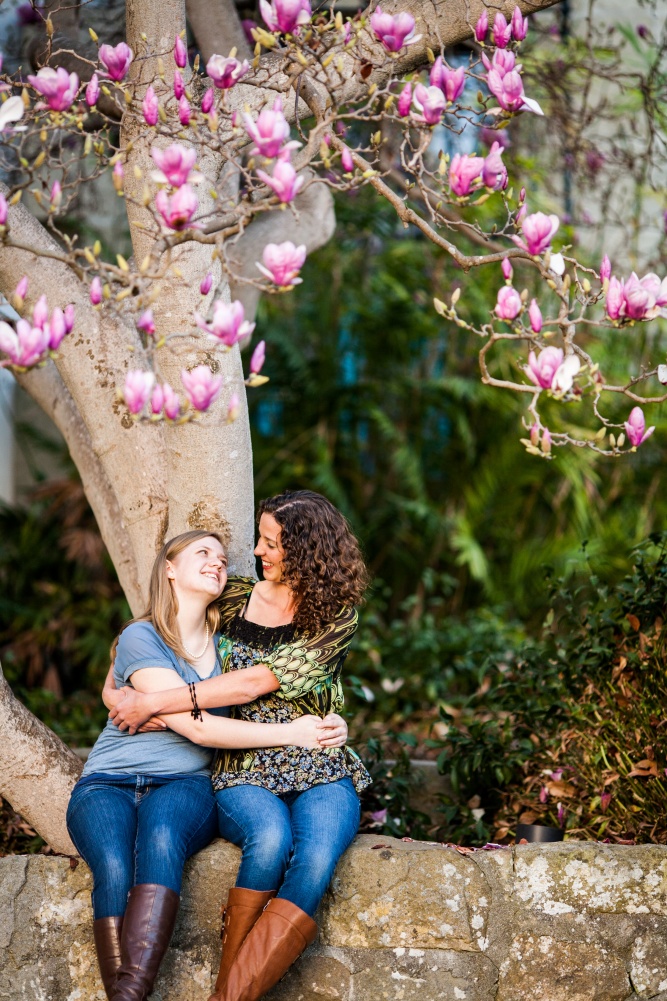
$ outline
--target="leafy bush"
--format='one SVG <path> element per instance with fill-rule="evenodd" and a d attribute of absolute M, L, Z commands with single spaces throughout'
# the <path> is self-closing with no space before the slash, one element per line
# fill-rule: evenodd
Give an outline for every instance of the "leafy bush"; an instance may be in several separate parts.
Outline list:
<path fill-rule="evenodd" d="M 610 587 L 590 570 L 568 586 L 557 580 L 551 587 L 551 605 L 540 640 L 523 642 L 502 664 L 487 658 L 488 689 L 462 701 L 457 708 L 440 710 L 448 732 L 431 744 L 440 750 L 439 765 L 451 782 L 453 794 L 445 805 L 444 838 L 472 841 L 490 837 L 500 841 L 512 834 L 517 820 L 563 826 L 568 836 L 585 839 L 607 837 L 616 841 L 634 840 L 667 843 L 667 817 L 665 810 L 667 749 L 665 704 L 667 693 L 664 665 L 665 621 L 667 605 L 667 535 L 653 536 L 634 551 L 634 567 L 620 582 Z M 471 800 L 484 810 L 483 821 L 472 815 Z"/>

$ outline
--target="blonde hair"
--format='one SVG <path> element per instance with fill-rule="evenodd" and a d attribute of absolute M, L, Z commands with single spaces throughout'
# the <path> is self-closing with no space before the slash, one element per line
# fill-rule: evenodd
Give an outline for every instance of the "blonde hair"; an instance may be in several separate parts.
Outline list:
<path fill-rule="evenodd" d="M 213 531 L 193 530 L 179 535 L 166 542 L 156 557 L 151 573 L 148 604 L 143 614 L 126 622 L 111 646 L 111 664 L 115 661 L 116 649 L 121 632 L 134 622 L 150 622 L 158 634 L 179 657 L 188 660 L 188 655 L 183 646 L 177 622 L 178 602 L 176 595 L 167 575 L 167 562 L 175 559 L 183 550 L 196 541 L 206 538 L 214 538 L 224 547 L 220 534 Z M 220 617 L 217 597 L 208 605 L 206 618 L 211 634 L 219 629 Z"/>

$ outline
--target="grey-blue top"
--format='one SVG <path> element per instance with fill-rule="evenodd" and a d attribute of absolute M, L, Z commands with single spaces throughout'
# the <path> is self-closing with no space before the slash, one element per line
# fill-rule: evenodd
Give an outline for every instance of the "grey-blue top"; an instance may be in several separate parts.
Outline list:
<path fill-rule="evenodd" d="M 92 749 L 83 769 L 82 777 L 93 774 L 143 774 L 148 775 L 209 774 L 213 750 L 195 744 L 186 738 L 170 730 L 133 734 L 119 729 L 109 720 Z M 178 657 L 148 621 L 130 624 L 122 633 L 118 643 L 114 668 L 114 678 L 116 686 L 131 684 L 129 680 L 133 672 L 143 667 L 158 667 L 171 669 L 186 682 L 197 682 L 203 680 L 189 663 Z M 217 654 L 215 667 L 207 678 L 221 674 L 221 665 Z M 229 708 L 206 710 L 217 715 L 229 716 Z M 217 651 L 217 634 L 214 639 Z"/>

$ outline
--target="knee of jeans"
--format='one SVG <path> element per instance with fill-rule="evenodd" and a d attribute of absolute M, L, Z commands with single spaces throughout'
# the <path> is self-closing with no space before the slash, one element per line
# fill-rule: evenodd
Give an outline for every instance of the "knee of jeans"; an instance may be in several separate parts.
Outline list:
<path fill-rule="evenodd" d="M 149 847 L 151 855 L 155 857 L 168 859 L 183 852 L 185 847 L 184 842 L 185 839 L 179 830 L 169 824 L 163 824 L 153 828 L 150 833 L 150 842 Z"/>
<path fill-rule="evenodd" d="M 106 852 L 101 858 L 95 860 L 93 866 L 94 883 L 97 888 L 103 887 L 108 888 L 125 887 L 132 882 L 132 872 L 128 870 L 128 862 L 126 858 Z"/>
<path fill-rule="evenodd" d="M 265 860 L 270 864 L 281 863 L 286 866 L 292 851 L 292 839 L 291 832 L 280 825 L 271 825 L 257 828 L 245 834 L 243 846 L 244 855 L 250 855 L 256 860 Z"/>

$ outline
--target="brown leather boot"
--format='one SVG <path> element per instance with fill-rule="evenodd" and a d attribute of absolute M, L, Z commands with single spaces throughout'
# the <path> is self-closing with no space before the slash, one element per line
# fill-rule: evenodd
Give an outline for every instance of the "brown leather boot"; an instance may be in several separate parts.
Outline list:
<path fill-rule="evenodd" d="M 131 889 L 123 922 L 121 940 L 121 963 L 111 997 L 112 1001 L 145 1001 L 152 989 L 160 964 L 169 944 L 175 924 L 180 898 L 176 892 L 164 886 L 152 884 L 140 884 Z"/>
<path fill-rule="evenodd" d="M 107 998 L 111 998 L 117 974 L 121 964 L 120 938 L 123 919 L 121 915 L 96 919 L 93 923 L 93 935 L 100 972 Z"/>
<path fill-rule="evenodd" d="M 290 901 L 275 897 L 267 905 L 245 939 L 238 952 L 216 1001 L 258 1001 L 273 987 L 316 936 L 317 926 L 314 920 Z"/>
<path fill-rule="evenodd" d="M 218 1001 L 229 970 L 245 938 L 261 914 L 268 901 L 275 897 L 277 891 L 257 891 L 240 887 L 232 887 L 229 892 L 228 899 L 224 912 L 224 920 L 222 932 L 222 957 L 214 993 L 210 996 L 209 1001 Z"/>

